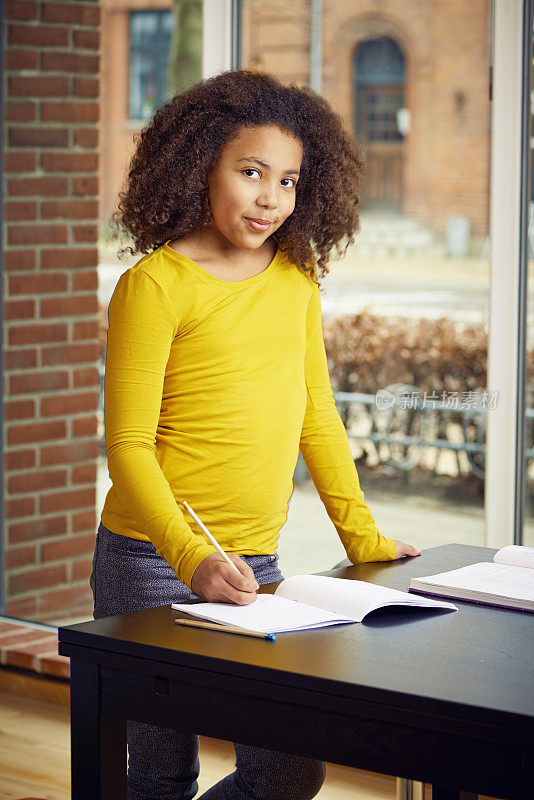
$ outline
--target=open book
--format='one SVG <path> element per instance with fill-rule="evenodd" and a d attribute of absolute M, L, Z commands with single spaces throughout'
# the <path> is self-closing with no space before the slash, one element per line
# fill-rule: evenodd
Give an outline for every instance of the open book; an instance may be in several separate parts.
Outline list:
<path fill-rule="evenodd" d="M 461 599 L 486 604 L 534 611 L 534 548 L 514 545 L 509 545 L 496 552 L 492 562 L 479 563 L 431 576 L 411 579 L 410 591 Z"/>
<path fill-rule="evenodd" d="M 343 623 L 361 622 L 367 614 L 374 610 L 388 606 L 404 606 L 422 608 L 457 610 L 454 604 L 410 595 L 404 592 L 361 581 L 314 575 L 300 575 L 288 578 L 281 583 L 274 594 L 258 594 L 256 601 L 245 606 L 214 602 L 193 604 L 175 603 L 172 608 L 201 619 L 265 633 L 276 633 L 314 628 Z"/>

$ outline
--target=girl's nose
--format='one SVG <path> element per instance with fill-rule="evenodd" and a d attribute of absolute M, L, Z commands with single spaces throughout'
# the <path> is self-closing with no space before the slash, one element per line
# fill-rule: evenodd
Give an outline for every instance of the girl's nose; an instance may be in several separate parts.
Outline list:
<path fill-rule="evenodd" d="M 262 185 L 256 202 L 261 206 L 267 208 L 276 208 L 278 203 L 277 194 L 277 187 L 266 182 Z"/>

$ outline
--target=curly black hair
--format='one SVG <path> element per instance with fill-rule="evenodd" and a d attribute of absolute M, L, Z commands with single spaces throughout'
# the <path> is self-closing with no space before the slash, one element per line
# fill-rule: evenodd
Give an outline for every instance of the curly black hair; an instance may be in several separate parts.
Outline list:
<path fill-rule="evenodd" d="M 131 254 L 150 252 L 169 240 L 180 238 L 210 224 L 210 216 L 206 176 L 217 164 L 223 147 L 238 135 L 243 127 L 273 124 L 296 137 L 303 145 L 303 158 L 294 211 L 273 235 L 279 248 L 286 252 L 299 269 L 313 276 L 315 261 L 319 278 L 328 273 L 327 264 L 333 247 L 343 256 L 359 228 L 359 204 L 364 175 L 364 159 L 353 135 L 345 129 L 341 118 L 322 97 L 306 86 L 285 85 L 272 75 L 250 69 L 225 72 L 197 83 L 168 101 L 136 137 L 136 149 L 132 158 L 125 187 L 121 192 L 113 219 L 119 229 L 133 238 L 133 245 L 122 250 Z"/>

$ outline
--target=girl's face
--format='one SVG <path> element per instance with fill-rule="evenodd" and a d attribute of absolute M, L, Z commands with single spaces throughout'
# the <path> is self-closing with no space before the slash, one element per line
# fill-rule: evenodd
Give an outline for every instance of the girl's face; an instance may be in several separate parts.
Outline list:
<path fill-rule="evenodd" d="M 237 136 L 222 149 L 218 164 L 207 174 L 208 194 L 212 216 L 212 231 L 236 248 L 250 251 L 258 249 L 283 223 L 295 209 L 295 190 L 303 155 L 302 143 L 291 134 L 282 130 L 275 125 L 265 125 L 252 127 L 243 127 Z"/>

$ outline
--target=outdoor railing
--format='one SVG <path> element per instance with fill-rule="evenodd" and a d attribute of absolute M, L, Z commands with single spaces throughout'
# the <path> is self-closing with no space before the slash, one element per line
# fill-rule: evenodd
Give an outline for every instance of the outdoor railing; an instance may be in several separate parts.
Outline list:
<path fill-rule="evenodd" d="M 347 429 L 349 439 L 372 443 L 379 463 L 403 470 L 410 470 L 420 463 L 427 448 L 452 451 L 456 454 L 458 471 L 462 472 L 458 455 L 465 452 L 470 468 L 480 478 L 484 478 L 485 460 L 486 408 L 475 407 L 472 403 L 457 402 L 453 405 L 435 398 L 420 400 L 414 387 L 395 384 L 376 394 L 334 392 L 336 404 Z M 354 405 L 358 406 L 356 415 L 351 411 Z"/>

